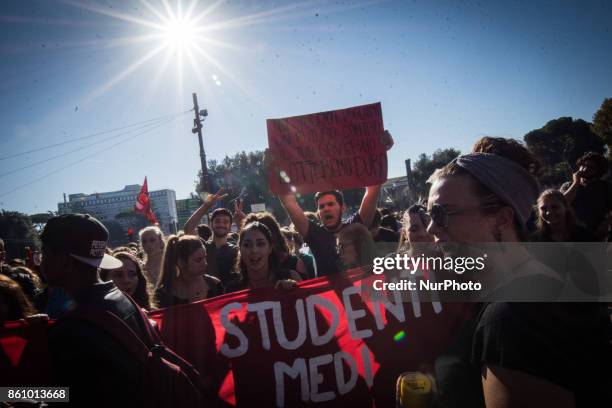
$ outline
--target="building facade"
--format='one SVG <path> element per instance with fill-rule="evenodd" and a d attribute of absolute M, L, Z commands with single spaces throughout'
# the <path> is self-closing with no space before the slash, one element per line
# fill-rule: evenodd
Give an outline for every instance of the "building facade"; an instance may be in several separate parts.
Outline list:
<path fill-rule="evenodd" d="M 119 240 L 118 233 L 113 234 L 117 224 L 126 232 L 128 228 L 139 229 L 144 218 L 134 213 L 134 207 L 141 185 L 126 185 L 122 190 L 117 191 L 89 194 L 78 193 L 69 195 L 66 201 L 58 204 L 58 210 L 60 214 L 74 212 L 90 214 L 105 224 L 111 233 L 111 240 L 115 242 Z M 175 233 L 178 224 L 175 191 L 170 189 L 164 189 L 149 192 L 151 207 L 159 223 L 159 226 L 165 234 Z"/>

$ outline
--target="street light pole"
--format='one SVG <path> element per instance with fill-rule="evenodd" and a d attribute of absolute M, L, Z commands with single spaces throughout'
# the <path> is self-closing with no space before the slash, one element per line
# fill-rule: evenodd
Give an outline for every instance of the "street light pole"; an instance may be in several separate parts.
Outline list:
<path fill-rule="evenodd" d="M 202 119 L 205 119 L 208 115 L 206 108 L 201 111 L 199 109 L 196 93 L 192 93 L 193 99 L 195 117 L 194 122 L 194 126 L 192 129 L 192 133 L 198 133 L 200 160 L 201 158 L 202 183 L 202 187 L 205 192 L 210 192 L 210 188 L 209 179 L 206 161 L 206 156 L 203 143 L 202 134 Z"/>

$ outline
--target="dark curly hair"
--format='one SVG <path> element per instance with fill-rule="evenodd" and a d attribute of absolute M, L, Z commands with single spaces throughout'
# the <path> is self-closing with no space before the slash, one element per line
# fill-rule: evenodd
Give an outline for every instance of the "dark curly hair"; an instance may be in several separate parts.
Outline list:
<path fill-rule="evenodd" d="M 272 234 L 267 226 L 263 223 L 259 221 L 253 221 L 248 223 L 241 229 L 238 242 L 239 249 L 241 249 L 244 237 L 249 232 L 254 231 L 258 231 L 263 234 L 272 249 L 272 250 L 268 258 L 268 269 L 273 277 L 274 281 L 278 280 L 278 275 L 280 262 L 278 254 L 274 248 Z M 250 284 L 246 266 L 241 259 L 242 254 L 240 252 L 236 261 L 235 274 L 237 271 L 238 279 L 238 285 L 244 288 L 248 287 Z"/>
<path fill-rule="evenodd" d="M 598 178 L 604 175 L 608 170 L 608 162 L 602 154 L 592 151 L 587 152 L 578 159 L 576 163 L 576 167 L 578 168 L 589 162 L 593 163 L 597 167 L 598 171 L 595 175 L 595 178 Z"/>
<path fill-rule="evenodd" d="M 541 168 L 541 164 L 536 157 L 519 142 L 517 140 L 506 138 L 485 136 L 478 140 L 474 145 L 472 149 L 472 153 L 490 153 L 505 157 L 517 163 L 530 172 L 533 176 L 537 176 Z"/>

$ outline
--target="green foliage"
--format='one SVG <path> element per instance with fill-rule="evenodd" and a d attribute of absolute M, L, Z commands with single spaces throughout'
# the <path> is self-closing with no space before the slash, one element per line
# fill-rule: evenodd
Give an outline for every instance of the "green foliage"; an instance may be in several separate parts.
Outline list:
<path fill-rule="evenodd" d="M 215 160 L 208 161 L 208 169 L 212 193 L 220 188 L 224 188 L 228 196 L 220 205 L 233 211 L 233 200 L 243 192 L 244 204 L 244 211 L 249 212 L 251 204 L 265 203 L 280 223 L 290 222 L 288 217 L 277 197 L 269 191 L 267 172 L 263 163 L 264 151 L 247 152 L 243 151 L 232 156 L 227 156 L 219 162 Z M 358 206 L 363 196 L 363 189 L 343 190 L 347 206 L 352 209 Z M 297 200 L 305 211 L 315 211 L 314 194 L 298 194 Z M 196 184 L 196 191 L 202 192 L 201 172 L 200 170 Z"/>
<path fill-rule="evenodd" d="M 571 180 L 573 169 L 578 158 L 588 151 L 604 152 L 605 148 L 601 138 L 594 133 L 591 124 L 581 119 L 574 120 L 570 117 L 562 117 L 550 121 L 541 128 L 530 131 L 524 137 L 527 148 L 539 159 L 542 165 L 538 178 L 540 183 L 543 187 L 558 187 L 563 183 Z"/>
<path fill-rule="evenodd" d="M 612 144 L 612 98 L 606 98 L 599 109 L 594 115 L 593 120 L 593 130 L 602 140 L 608 147 L 609 151 Z"/>
<path fill-rule="evenodd" d="M 570 117 L 562 117 L 550 121 L 541 128 L 530 131 L 524 136 L 524 140 L 529 150 L 537 156 L 541 161 L 544 167 L 554 166 L 564 162 L 573 167 L 577 159 L 588 151 L 592 151 L 603 153 L 605 149 L 602 140 L 592 130 L 591 124 L 581 119 L 574 120 Z"/>
<path fill-rule="evenodd" d="M 115 220 L 105 221 L 104 224 L 109 232 L 109 241 L 112 246 L 117 246 L 125 244 L 128 242 L 127 233 L 128 228 L 132 228 L 136 234 L 142 229 L 150 225 L 145 216 L 137 212 L 133 209 L 129 209 L 121 212 L 115 216 Z"/>
<path fill-rule="evenodd" d="M 35 230 L 39 233 L 44 229 L 44 227 L 50 218 L 57 216 L 59 214 L 56 212 L 49 211 L 45 213 L 41 213 L 33 214 L 29 216 L 31 220 L 33 226 Z"/>
<path fill-rule="evenodd" d="M 537 178 L 542 188 L 542 189 L 551 188 L 556 188 L 560 187 L 563 183 L 567 181 L 571 181 L 572 177 L 572 169 L 570 165 L 566 162 L 561 162 L 551 165 L 543 165 Z"/>
<path fill-rule="evenodd" d="M 422 153 L 412 167 L 412 174 L 414 189 L 414 197 L 419 201 L 425 200 L 428 196 L 430 186 L 427 183 L 428 178 L 432 175 L 435 170 L 444 166 L 455 158 L 460 155 L 460 151 L 453 148 L 447 149 L 438 149 L 430 156 Z"/>
<path fill-rule="evenodd" d="M 5 249 L 7 253 L 6 258 L 9 260 L 16 257 L 21 258 L 25 258 L 25 247 L 28 246 L 33 249 L 41 247 L 38 237 L 38 233 L 33 226 L 30 218 L 28 215 L 17 212 L 3 210 L 0 214 L 0 236 L 3 240 L 5 245 Z"/>
<path fill-rule="evenodd" d="M 105 221 L 104 224 L 107 229 L 109 233 L 109 241 L 110 245 L 114 247 L 122 245 L 127 243 L 127 229 L 124 229 L 120 222 L 113 220 L 109 221 Z M 132 227 L 137 232 L 139 229 Z M 145 227 L 146 225 L 146 218 L 145 220 Z"/>
<path fill-rule="evenodd" d="M 223 187 L 229 196 L 218 205 L 228 208 L 233 211 L 233 200 L 242 193 L 244 200 L 244 208 L 247 213 L 251 204 L 266 203 L 276 217 L 281 221 L 287 217 L 277 198 L 269 191 L 265 166 L 263 164 L 263 151 L 245 152 L 244 151 L 231 156 L 226 156 L 222 161 L 212 160 L 208 161 L 208 169 L 212 193 Z M 200 170 L 196 186 L 197 193 L 203 191 L 202 184 L 202 175 Z"/>

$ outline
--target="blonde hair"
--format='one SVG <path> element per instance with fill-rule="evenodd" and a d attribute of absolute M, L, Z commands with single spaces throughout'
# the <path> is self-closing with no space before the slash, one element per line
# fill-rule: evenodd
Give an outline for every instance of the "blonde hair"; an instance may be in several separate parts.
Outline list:
<path fill-rule="evenodd" d="M 141 243 L 141 247 L 142 245 L 142 239 L 143 235 L 149 232 L 153 232 L 154 233 L 159 237 L 162 242 L 164 241 L 164 234 L 158 226 L 149 226 L 144 228 L 139 231 L 139 240 Z"/>

